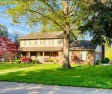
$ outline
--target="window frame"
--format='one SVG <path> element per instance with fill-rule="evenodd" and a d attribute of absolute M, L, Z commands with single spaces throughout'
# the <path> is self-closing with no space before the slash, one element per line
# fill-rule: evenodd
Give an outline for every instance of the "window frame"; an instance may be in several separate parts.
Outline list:
<path fill-rule="evenodd" d="M 88 51 L 81 51 L 81 60 L 87 60 L 88 59 L 87 52 Z"/>
<path fill-rule="evenodd" d="M 53 42 L 54 45 L 57 45 L 58 44 L 58 40 L 56 39 L 54 39 Z"/>
<path fill-rule="evenodd" d="M 36 40 L 36 45 L 41 45 L 41 40 Z"/>
<path fill-rule="evenodd" d="M 26 40 L 25 43 L 25 45 L 30 45 L 30 40 Z"/>
<path fill-rule="evenodd" d="M 45 45 L 49 45 L 50 43 L 50 41 L 49 40 L 45 40 Z"/>

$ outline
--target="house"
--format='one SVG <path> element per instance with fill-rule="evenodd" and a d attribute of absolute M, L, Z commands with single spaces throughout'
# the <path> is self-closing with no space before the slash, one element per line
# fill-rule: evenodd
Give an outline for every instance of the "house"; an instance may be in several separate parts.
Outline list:
<path fill-rule="evenodd" d="M 21 58 L 22 57 L 29 57 L 33 59 L 33 60 L 37 59 L 42 63 L 50 63 L 55 62 L 62 63 L 63 61 L 63 32 L 51 32 L 47 33 L 37 32 L 33 32 L 33 33 L 26 35 L 20 38 L 19 37 L 20 43 Z M 99 58 L 100 60 L 102 56 L 101 55 L 102 51 L 101 50 L 101 46 L 93 45 L 92 45 L 90 40 L 80 40 L 76 41 L 71 41 L 70 44 L 69 55 L 69 59 L 71 63 L 89 63 L 94 64 L 94 62 L 96 62 Z"/>

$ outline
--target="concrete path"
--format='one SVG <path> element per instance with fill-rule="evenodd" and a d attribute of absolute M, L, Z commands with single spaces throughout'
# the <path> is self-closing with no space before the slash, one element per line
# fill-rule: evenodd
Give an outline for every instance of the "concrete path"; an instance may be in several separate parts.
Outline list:
<path fill-rule="evenodd" d="M 34 84 L 23 83 L 11 82 L 0 82 L 0 94 L 112 94 L 112 90 L 110 89 L 104 89 L 88 88 L 74 87 L 62 86 L 54 86 L 50 85 Z"/>

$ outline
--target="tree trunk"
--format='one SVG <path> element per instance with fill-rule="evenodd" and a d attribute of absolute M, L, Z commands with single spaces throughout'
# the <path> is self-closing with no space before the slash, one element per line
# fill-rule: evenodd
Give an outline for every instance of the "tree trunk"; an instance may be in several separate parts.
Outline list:
<path fill-rule="evenodd" d="M 9 52 L 9 61 L 12 62 L 11 58 L 11 54 Z"/>
<path fill-rule="evenodd" d="M 69 39 L 70 27 L 68 19 L 69 11 L 69 1 L 67 0 L 68 1 L 64 0 L 63 7 L 64 12 L 65 16 L 65 26 L 63 34 L 64 35 L 63 40 L 63 51 L 64 59 L 62 67 L 65 68 L 71 68 L 69 60 Z"/>
<path fill-rule="evenodd" d="M 65 31 L 64 30 L 64 34 L 62 35 L 64 35 L 63 42 L 63 51 L 64 59 L 62 67 L 65 68 L 71 68 L 69 60 L 69 32 Z"/>
<path fill-rule="evenodd" d="M 103 44 L 102 47 L 102 59 L 106 58 L 105 57 L 105 44 Z"/>

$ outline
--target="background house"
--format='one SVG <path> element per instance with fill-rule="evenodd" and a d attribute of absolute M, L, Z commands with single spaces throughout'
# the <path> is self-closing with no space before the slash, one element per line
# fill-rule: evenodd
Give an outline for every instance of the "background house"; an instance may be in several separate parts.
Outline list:
<path fill-rule="evenodd" d="M 29 57 L 33 59 L 33 60 L 37 59 L 42 63 L 53 63 L 51 62 L 63 63 L 63 32 L 55 32 L 45 33 L 37 32 L 33 32 L 33 33 L 26 35 L 18 39 L 20 40 L 20 45 L 21 57 Z M 71 41 L 70 44 L 70 48 L 69 52 L 70 56 L 69 59 L 70 57 L 70 62 L 73 63 L 89 63 L 94 64 L 94 62 L 95 62 L 99 59 L 101 59 L 101 46 L 93 45 L 92 45 L 90 40 L 80 40 L 76 41 Z"/>

